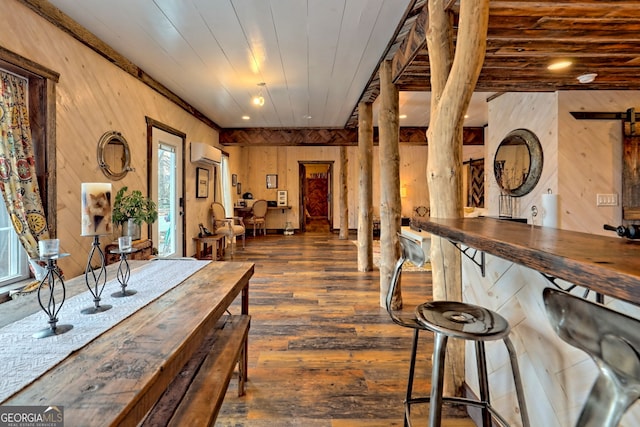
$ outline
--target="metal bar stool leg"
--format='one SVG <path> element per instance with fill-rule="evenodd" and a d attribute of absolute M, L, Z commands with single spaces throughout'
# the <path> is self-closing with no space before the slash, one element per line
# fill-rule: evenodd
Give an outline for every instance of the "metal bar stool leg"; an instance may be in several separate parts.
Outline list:
<path fill-rule="evenodd" d="M 407 385 L 406 395 L 405 400 L 405 414 L 404 427 L 410 427 L 410 407 L 412 399 L 413 385 L 415 369 L 416 357 L 418 343 L 419 333 L 419 329 L 414 329 L 413 339 L 410 362 L 409 373 L 409 377 Z"/>
<path fill-rule="evenodd" d="M 443 398 L 443 387 L 446 346 L 448 338 L 446 335 L 439 333 L 434 333 L 434 344 L 431 392 L 429 415 L 429 427 L 440 427 L 441 421 Z"/>
<path fill-rule="evenodd" d="M 503 340 L 508 352 L 510 360 L 512 373 L 514 381 L 519 408 L 523 427 L 530 427 L 528 413 L 524 396 L 524 389 L 520 374 L 515 348 L 508 336 L 503 339 Z"/>
<path fill-rule="evenodd" d="M 475 341 L 476 352 L 477 372 L 478 372 L 480 400 L 483 404 L 482 409 L 482 423 L 483 427 L 491 427 L 492 423 L 490 414 L 488 408 L 490 404 L 490 397 L 489 390 L 485 348 L 483 341 Z"/>

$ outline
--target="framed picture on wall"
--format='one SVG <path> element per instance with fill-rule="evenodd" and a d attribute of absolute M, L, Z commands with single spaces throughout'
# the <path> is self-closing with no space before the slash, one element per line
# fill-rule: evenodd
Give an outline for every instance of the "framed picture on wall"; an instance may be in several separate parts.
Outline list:
<path fill-rule="evenodd" d="M 239 195 L 241 194 L 241 183 L 238 182 L 236 186 L 238 196 Z"/>
<path fill-rule="evenodd" d="M 232 174 L 232 186 L 237 186 L 237 174 Z"/>
<path fill-rule="evenodd" d="M 278 188 L 278 178 L 277 174 L 267 174 L 266 177 L 266 185 L 267 189 L 273 189 Z"/>
<path fill-rule="evenodd" d="M 196 198 L 208 198 L 209 174 L 209 170 L 204 168 L 196 168 Z"/>

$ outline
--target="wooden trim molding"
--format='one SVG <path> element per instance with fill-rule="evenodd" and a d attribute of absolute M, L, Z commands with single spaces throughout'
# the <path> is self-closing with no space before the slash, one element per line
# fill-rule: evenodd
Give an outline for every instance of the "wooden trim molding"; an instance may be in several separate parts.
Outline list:
<path fill-rule="evenodd" d="M 356 146 L 358 142 L 358 129 L 329 129 L 307 128 L 284 129 L 278 128 L 229 128 L 220 130 L 220 144 L 224 146 Z M 399 130 L 399 140 L 401 144 L 412 145 L 427 145 L 426 128 L 420 127 L 404 127 Z M 464 145 L 484 145 L 484 127 L 468 127 L 463 129 L 463 137 Z M 378 144 L 378 128 L 374 128 L 374 145 Z"/>

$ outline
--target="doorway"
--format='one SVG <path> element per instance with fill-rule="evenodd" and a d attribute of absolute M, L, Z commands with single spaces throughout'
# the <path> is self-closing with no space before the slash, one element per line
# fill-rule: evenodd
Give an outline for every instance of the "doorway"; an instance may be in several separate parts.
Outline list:
<path fill-rule="evenodd" d="M 300 220 L 299 229 L 304 232 L 309 231 L 331 231 L 332 227 L 332 208 L 333 204 L 332 193 L 332 179 L 333 161 L 299 161 L 300 197 L 299 204 Z"/>
<path fill-rule="evenodd" d="M 149 173 L 149 186 L 150 196 L 157 206 L 158 210 L 158 219 L 152 226 L 151 234 L 152 239 L 158 250 L 158 257 L 182 257 L 185 251 L 184 232 L 184 211 L 183 162 L 185 142 L 185 135 L 158 123 L 154 123 L 149 126 L 149 156 L 150 160 Z"/>

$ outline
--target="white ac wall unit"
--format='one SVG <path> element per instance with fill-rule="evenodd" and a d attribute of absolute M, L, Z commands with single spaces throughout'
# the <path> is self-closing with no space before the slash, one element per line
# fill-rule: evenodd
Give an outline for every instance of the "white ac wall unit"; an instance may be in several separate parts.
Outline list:
<path fill-rule="evenodd" d="M 198 142 L 191 142 L 191 162 L 200 162 L 210 164 L 220 164 L 221 160 L 221 150 L 207 144 Z"/>

